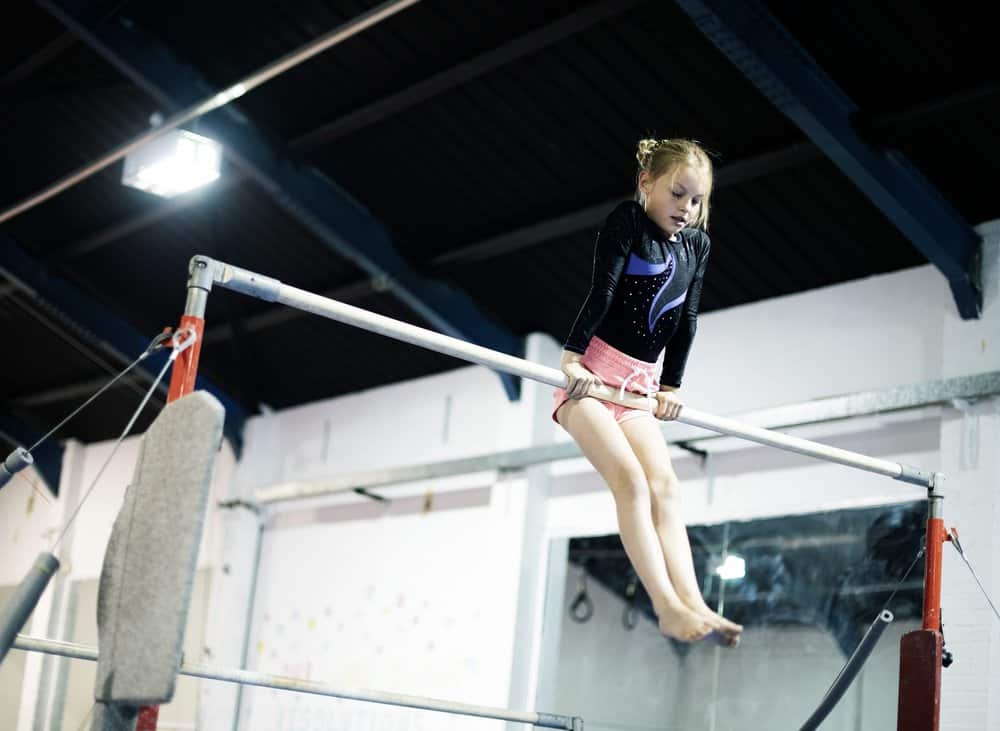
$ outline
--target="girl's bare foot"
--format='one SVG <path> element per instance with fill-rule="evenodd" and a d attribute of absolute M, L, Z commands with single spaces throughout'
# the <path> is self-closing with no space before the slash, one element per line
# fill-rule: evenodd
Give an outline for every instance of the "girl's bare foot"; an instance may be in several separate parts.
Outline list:
<path fill-rule="evenodd" d="M 742 634 L 743 626 L 731 621 L 711 610 L 707 608 L 707 612 L 699 612 L 711 622 L 717 622 L 716 629 L 728 635 L 738 635 Z"/>
<path fill-rule="evenodd" d="M 682 599 L 686 607 L 708 621 L 714 631 L 721 635 L 724 644 L 731 646 L 738 644 L 744 627 L 729 620 L 710 609 L 699 596 L 695 599 Z"/>
<path fill-rule="evenodd" d="M 739 634 L 731 635 L 726 634 L 718 630 L 714 630 L 705 638 L 705 642 L 718 645 L 724 647 L 734 648 L 739 645 L 741 637 Z"/>
<path fill-rule="evenodd" d="M 686 642 L 693 642 L 703 639 L 713 631 L 713 625 L 709 619 L 683 605 L 674 605 L 657 611 L 659 628 L 661 633 L 672 638 Z"/>

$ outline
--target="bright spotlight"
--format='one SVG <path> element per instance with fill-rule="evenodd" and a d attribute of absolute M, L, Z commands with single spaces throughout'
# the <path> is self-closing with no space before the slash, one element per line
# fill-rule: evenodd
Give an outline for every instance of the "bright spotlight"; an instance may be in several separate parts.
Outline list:
<path fill-rule="evenodd" d="M 220 175 L 222 148 L 220 144 L 211 139 L 183 130 L 172 130 L 126 155 L 122 183 L 167 198 L 186 192 L 216 180 Z"/>
<path fill-rule="evenodd" d="M 716 568 L 716 572 L 721 579 L 726 580 L 732 580 L 745 578 L 746 572 L 746 561 L 741 557 L 734 555 L 728 555 L 723 563 Z"/>

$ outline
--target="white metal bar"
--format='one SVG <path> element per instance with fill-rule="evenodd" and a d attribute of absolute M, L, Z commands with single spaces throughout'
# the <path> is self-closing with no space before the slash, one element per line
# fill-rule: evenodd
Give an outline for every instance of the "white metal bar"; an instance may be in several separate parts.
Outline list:
<path fill-rule="evenodd" d="M 211 270 L 214 282 L 226 288 L 266 300 L 276 302 L 388 337 L 555 387 L 565 387 L 568 381 L 562 371 L 499 352 L 430 330 L 406 323 L 284 284 L 278 280 L 203 257 L 192 259 L 192 279 L 206 268 Z M 677 421 L 686 424 L 886 476 L 906 482 L 929 487 L 933 484 L 933 474 L 907 465 L 876 458 L 716 416 L 685 406 Z M 628 392 L 621 398 L 613 387 L 604 386 L 590 391 L 591 396 L 635 408 L 651 409 L 653 399 Z"/>
<path fill-rule="evenodd" d="M 562 729 L 569 731 L 583 731 L 583 722 L 579 718 L 545 713 L 517 711 L 386 692 L 348 688 L 339 688 L 326 684 L 281 676 L 242 670 L 218 668 L 184 662 L 179 671 L 182 675 L 202 678 L 360 701 L 530 724 L 540 727 Z M 12 646 L 17 649 L 91 661 L 98 661 L 98 648 L 18 634 Z"/>
<path fill-rule="evenodd" d="M 116 148 L 110 152 L 26 199 L 0 212 L 0 223 L 7 221 L 53 197 L 102 170 L 135 150 L 169 131 L 225 105 L 280 74 L 414 4 L 420 0 L 394 0 L 373 8 L 339 27 L 260 69 L 252 74 L 210 97 L 174 114 L 158 126 Z M 45 6 L 64 20 L 65 15 L 53 4 L 49 3 Z"/>

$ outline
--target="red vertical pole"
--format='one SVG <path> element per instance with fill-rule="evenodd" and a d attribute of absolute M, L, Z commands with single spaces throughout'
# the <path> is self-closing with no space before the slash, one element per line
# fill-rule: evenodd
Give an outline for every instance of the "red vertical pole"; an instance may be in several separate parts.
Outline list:
<path fill-rule="evenodd" d="M 173 365 L 167 402 L 171 403 L 194 391 L 196 379 L 202 338 L 204 327 L 204 318 L 184 314 L 177 330 L 179 337 L 188 337 L 184 332 L 190 330 L 194 332 L 196 337 L 195 342 L 179 354 Z M 135 731 L 156 731 L 157 727 L 159 706 L 144 706 L 140 708 Z"/>
<path fill-rule="evenodd" d="M 141 708 L 138 716 L 135 731 L 156 731 L 158 719 L 158 706 L 147 706 Z"/>
<path fill-rule="evenodd" d="M 194 391 L 199 361 L 202 337 L 204 329 L 204 318 L 184 314 L 177 331 L 194 330 L 196 337 L 194 344 L 180 353 L 175 362 L 173 367 L 168 397 L 168 404 Z"/>
<path fill-rule="evenodd" d="M 941 631 L 941 586 L 944 542 L 948 539 L 941 513 L 943 475 L 935 472 L 934 484 L 930 489 L 926 541 L 923 613 L 922 629 L 907 633 L 900 641 L 900 667 L 897 725 L 897 731 L 938 731 L 940 720 L 941 678 L 943 663 L 943 637 Z"/>
<path fill-rule="evenodd" d="M 940 608 L 941 604 L 941 588 L 943 553 L 943 545 L 947 538 L 943 519 L 933 517 L 928 519 L 927 528 L 927 541 L 925 565 L 924 597 L 923 608 L 923 630 L 940 630 L 941 624 Z"/>

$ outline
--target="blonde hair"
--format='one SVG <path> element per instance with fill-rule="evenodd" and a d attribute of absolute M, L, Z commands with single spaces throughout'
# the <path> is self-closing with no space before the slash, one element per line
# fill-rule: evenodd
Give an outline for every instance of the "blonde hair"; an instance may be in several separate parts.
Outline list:
<path fill-rule="evenodd" d="M 706 177 L 707 189 L 691 226 L 707 230 L 710 206 L 709 201 L 713 183 L 713 167 L 707 151 L 696 141 L 688 139 L 643 139 L 639 141 L 636 157 L 639 164 L 639 172 L 646 171 L 654 180 L 664 175 L 670 175 L 672 184 L 682 165 L 688 165 L 703 172 Z M 637 181 L 636 197 L 639 202 L 645 205 L 645 195 L 639 186 Z"/>

